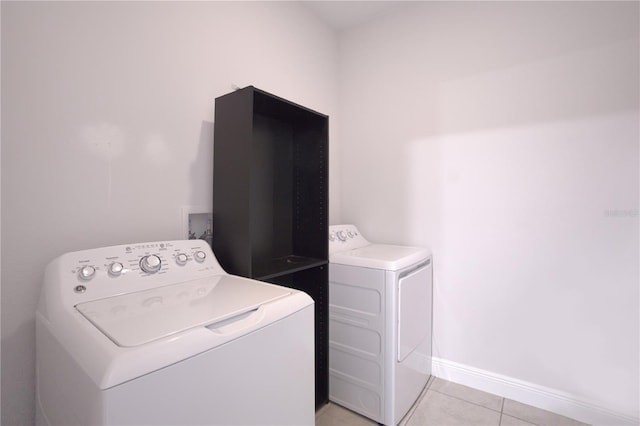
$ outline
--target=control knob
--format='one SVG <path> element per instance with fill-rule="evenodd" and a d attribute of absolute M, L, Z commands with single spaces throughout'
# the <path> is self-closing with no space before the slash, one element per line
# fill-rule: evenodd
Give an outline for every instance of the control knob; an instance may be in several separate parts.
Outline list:
<path fill-rule="evenodd" d="M 194 257 L 197 262 L 202 263 L 206 258 L 206 254 L 204 251 L 200 250 L 199 250 L 194 253 Z"/>
<path fill-rule="evenodd" d="M 346 235 L 345 231 L 342 230 L 337 232 L 337 236 L 339 240 L 345 242 L 347 238 L 347 233 Z"/>
<path fill-rule="evenodd" d="M 147 273 L 155 273 L 161 270 L 162 264 L 160 257 L 156 255 L 149 255 L 142 257 L 139 264 L 142 270 Z"/>
<path fill-rule="evenodd" d="M 113 276 L 118 276 L 122 273 L 124 269 L 124 265 L 122 263 L 118 262 L 114 262 L 109 265 L 108 270 L 109 274 Z"/>
<path fill-rule="evenodd" d="M 84 265 L 79 271 L 79 275 L 80 279 L 85 280 L 90 280 L 94 276 L 96 271 L 95 267 L 94 267 L 90 265 Z"/>
<path fill-rule="evenodd" d="M 188 260 L 188 256 L 186 254 L 182 253 L 178 253 L 175 258 L 176 263 L 181 266 L 186 264 Z"/>

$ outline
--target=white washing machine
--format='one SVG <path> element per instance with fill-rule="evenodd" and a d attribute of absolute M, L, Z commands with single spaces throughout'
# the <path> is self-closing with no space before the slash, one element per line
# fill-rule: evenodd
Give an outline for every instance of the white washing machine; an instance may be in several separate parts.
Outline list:
<path fill-rule="evenodd" d="M 425 387 L 431 373 L 432 281 L 432 255 L 424 248 L 369 243 L 353 225 L 330 225 L 329 246 L 330 354 L 329 400 L 386 425 L 397 425 L 407 413 Z"/>
<path fill-rule="evenodd" d="M 43 425 L 302 425 L 315 423 L 313 300 L 304 292 L 226 274 L 205 241 L 187 240 L 124 245 L 65 254 L 48 264 L 36 316 L 37 350 L 37 423 Z"/>

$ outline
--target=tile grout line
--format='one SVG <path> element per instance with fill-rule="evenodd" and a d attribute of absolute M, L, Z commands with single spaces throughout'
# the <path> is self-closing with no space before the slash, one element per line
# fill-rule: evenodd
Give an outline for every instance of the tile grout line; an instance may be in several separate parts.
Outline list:
<path fill-rule="evenodd" d="M 533 426 L 540 426 L 540 424 L 518 415 L 504 413 L 507 398 L 501 396 L 501 407 L 497 410 L 461 397 L 449 394 L 445 392 L 438 390 L 432 388 L 437 379 L 435 376 L 431 376 L 415 402 L 409 411 L 401 421 L 400 420 L 399 426 L 407 426 L 412 417 L 414 416 L 421 401 L 428 395 L 429 391 L 432 391 L 440 394 L 478 407 L 487 409 L 493 412 L 500 412 L 498 426 L 502 425 L 502 421 L 505 415 L 522 421 Z M 316 422 L 320 416 L 319 415 L 328 414 L 329 408 L 333 403 L 330 401 L 316 413 Z M 336 406 L 343 410 L 350 412 L 359 417 L 362 417 L 368 421 L 372 421 L 366 417 L 335 404 Z M 498 397 L 500 396 L 488 393 L 484 393 Z"/>
<path fill-rule="evenodd" d="M 500 424 L 504 413 L 504 407 L 506 399 L 507 398 L 501 397 L 502 401 L 500 410 L 499 411 L 489 407 L 468 400 L 461 397 L 456 396 L 434 389 L 430 389 L 434 392 L 436 392 L 468 403 L 500 413 Z M 523 421 L 536 426 L 541 426 L 538 424 L 533 422 L 529 419 L 522 418 L 512 414 L 506 414 L 509 416 Z M 497 395 L 491 394 L 487 393 L 490 395 L 499 396 Z"/>
<path fill-rule="evenodd" d="M 510 413 L 511 414 L 506 414 L 509 416 L 533 425 L 535 426 L 539 426 L 538 424 L 531 421 L 532 420 L 522 418 Z M 504 407 L 506 399 L 507 398 L 503 398 L 501 413 L 501 419 L 502 421 L 502 416 L 504 413 Z"/>
<path fill-rule="evenodd" d="M 399 425 L 407 425 L 409 421 L 412 417 L 417 409 L 418 406 L 426 395 L 435 380 L 435 376 L 431 375 L 430 376 L 425 386 L 412 406 L 404 417 L 400 421 Z"/>
<path fill-rule="evenodd" d="M 501 411 L 479 404 L 457 396 L 452 395 L 433 389 L 432 390 L 432 391 L 447 396 L 466 402 L 477 406 L 480 407 L 485 408 L 494 412 L 502 413 L 501 412 Z"/>

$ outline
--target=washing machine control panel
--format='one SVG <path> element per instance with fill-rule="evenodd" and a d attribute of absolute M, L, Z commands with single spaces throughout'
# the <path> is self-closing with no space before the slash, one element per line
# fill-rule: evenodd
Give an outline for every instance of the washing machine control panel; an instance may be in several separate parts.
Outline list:
<path fill-rule="evenodd" d="M 113 296 L 118 294 L 162 286 L 214 275 L 225 274 L 207 243 L 202 240 L 178 240 L 174 241 L 156 242 L 123 245 L 68 253 L 51 262 L 48 268 L 58 268 L 59 283 L 48 284 L 62 286 L 62 293 L 69 293 L 81 299 L 74 300 L 75 303 L 97 298 Z"/>
<path fill-rule="evenodd" d="M 329 227 L 329 253 L 330 255 L 337 252 L 359 248 L 370 244 L 359 232 L 355 225 L 348 224 L 344 225 L 333 225 Z"/>

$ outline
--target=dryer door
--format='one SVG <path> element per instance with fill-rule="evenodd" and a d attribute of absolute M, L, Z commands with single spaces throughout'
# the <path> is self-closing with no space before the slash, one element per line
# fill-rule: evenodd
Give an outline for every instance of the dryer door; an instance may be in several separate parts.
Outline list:
<path fill-rule="evenodd" d="M 398 284 L 398 324 L 397 361 L 401 362 L 416 349 L 430 333 L 431 325 L 431 283 L 432 277 L 431 258 L 424 262 L 400 274 Z"/>

